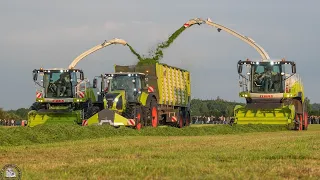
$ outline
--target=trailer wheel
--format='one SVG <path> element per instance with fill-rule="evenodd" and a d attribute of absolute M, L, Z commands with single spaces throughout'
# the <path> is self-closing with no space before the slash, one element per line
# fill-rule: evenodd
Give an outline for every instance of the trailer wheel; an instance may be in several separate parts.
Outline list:
<path fill-rule="evenodd" d="M 190 118 L 191 120 L 190 116 L 190 112 L 188 110 L 186 113 L 185 122 L 185 126 L 190 126 Z"/>
<path fill-rule="evenodd" d="M 183 128 L 184 126 L 184 119 L 183 114 L 184 114 L 182 110 L 180 108 L 179 112 L 178 125 L 179 128 Z"/>

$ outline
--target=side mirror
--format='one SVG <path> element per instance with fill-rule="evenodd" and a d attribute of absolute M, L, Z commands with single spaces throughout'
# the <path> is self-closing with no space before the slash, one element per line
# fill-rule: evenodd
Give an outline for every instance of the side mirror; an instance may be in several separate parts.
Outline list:
<path fill-rule="evenodd" d="M 33 76 L 33 80 L 36 81 L 37 81 L 38 73 L 35 73 L 34 71 Z"/>
<path fill-rule="evenodd" d="M 292 73 L 295 74 L 296 72 L 296 64 L 292 64 Z"/>
<path fill-rule="evenodd" d="M 83 72 L 80 72 L 80 79 L 83 80 L 84 80 L 84 76 Z"/>
<path fill-rule="evenodd" d="M 93 79 L 93 88 L 97 88 L 97 79 L 95 79 L 97 78 Z"/>
<path fill-rule="evenodd" d="M 242 65 L 238 65 L 238 73 L 241 74 L 242 72 Z"/>

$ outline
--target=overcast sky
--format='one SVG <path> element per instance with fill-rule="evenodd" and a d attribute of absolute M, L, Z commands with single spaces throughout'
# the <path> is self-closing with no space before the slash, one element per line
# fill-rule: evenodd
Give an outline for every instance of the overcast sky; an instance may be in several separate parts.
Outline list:
<path fill-rule="evenodd" d="M 214 21 L 237 31 L 252 38 L 267 51 L 272 58 L 284 58 L 297 62 L 297 71 L 303 78 L 306 96 L 310 97 L 312 102 L 320 102 L 319 91 L 320 86 L 319 75 L 319 35 L 320 30 L 319 11 L 320 1 L 314 0 L 270 0 L 266 1 L 246 0 L 196 0 L 163 0 L 159 1 L 145 0 L 90 0 L 57 0 L 53 1 L 33 0 L 0 0 L 0 51 L 1 63 L 0 76 L 2 80 L 0 91 L 0 107 L 7 109 L 15 109 L 21 107 L 29 107 L 35 99 L 35 88 L 32 78 L 32 70 L 36 68 L 67 67 L 78 54 L 106 40 L 114 38 L 122 38 L 134 47 L 140 54 L 145 54 L 158 43 L 163 41 L 188 20 L 197 17 L 205 18 L 209 17 Z M 219 95 L 222 99 L 241 101 L 238 95 L 239 90 L 236 64 L 239 59 L 258 59 L 259 55 L 254 49 L 240 40 L 222 31 L 218 33 L 215 28 L 203 25 L 189 28 L 165 51 L 162 62 L 189 70 L 191 74 L 193 98 L 215 99 Z M 79 63 L 77 67 L 85 70 L 85 75 L 91 79 L 100 73 L 113 72 L 113 64 L 123 65 L 134 64 L 138 61 L 130 52 L 128 48 L 121 45 L 113 45 L 94 53 Z"/>

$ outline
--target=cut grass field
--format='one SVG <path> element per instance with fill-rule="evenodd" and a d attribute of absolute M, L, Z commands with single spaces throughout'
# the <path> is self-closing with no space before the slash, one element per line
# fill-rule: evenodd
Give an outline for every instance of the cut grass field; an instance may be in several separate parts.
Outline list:
<path fill-rule="evenodd" d="M 206 136 L 133 136 L 113 136 L 102 138 L 39 144 L 14 146 L 0 146 L 0 166 L 7 164 L 16 164 L 21 168 L 23 179 L 319 179 L 320 175 L 320 125 L 311 125 L 308 131 L 291 131 L 232 133 L 221 134 Z"/>

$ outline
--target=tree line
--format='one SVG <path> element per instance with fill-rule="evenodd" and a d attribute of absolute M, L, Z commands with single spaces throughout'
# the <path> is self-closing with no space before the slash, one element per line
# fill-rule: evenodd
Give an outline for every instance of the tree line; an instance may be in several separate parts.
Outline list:
<path fill-rule="evenodd" d="M 192 99 L 191 102 L 191 116 L 213 116 L 218 117 L 222 116 L 231 117 L 233 116 L 233 110 L 236 105 L 246 105 L 243 103 L 241 103 L 233 101 L 227 101 L 218 97 L 215 99 L 208 100 L 198 99 Z M 6 119 L 23 120 L 27 120 L 27 115 L 30 110 L 29 108 L 20 108 L 16 110 L 12 110 L 6 111 L 1 108 L 0 109 L 0 119 Z M 318 116 L 320 116 L 320 105 L 319 103 L 315 103 L 311 104 L 310 99 L 306 98 L 306 103 L 309 115 Z"/>

